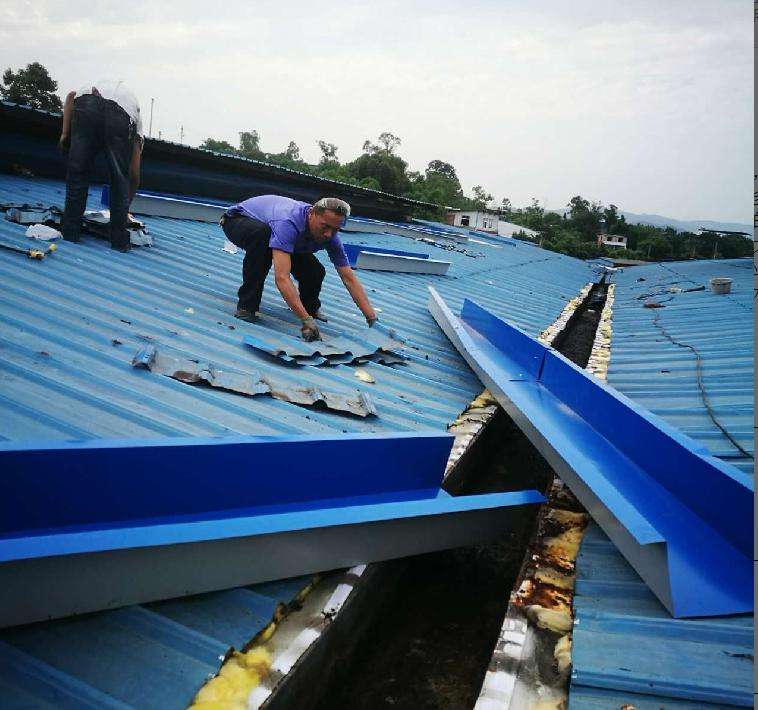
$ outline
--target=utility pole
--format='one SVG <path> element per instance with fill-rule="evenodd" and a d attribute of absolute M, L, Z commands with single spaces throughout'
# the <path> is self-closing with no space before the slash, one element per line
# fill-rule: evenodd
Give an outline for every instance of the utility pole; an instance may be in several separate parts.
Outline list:
<path fill-rule="evenodd" d="M 153 116 L 154 98 L 151 98 L 150 110 L 149 129 L 149 137 L 152 138 L 152 132 Z"/>
<path fill-rule="evenodd" d="M 181 124 L 180 131 L 180 144 L 183 144 L 184 130 L 183 124 L 182 126 Z"/>

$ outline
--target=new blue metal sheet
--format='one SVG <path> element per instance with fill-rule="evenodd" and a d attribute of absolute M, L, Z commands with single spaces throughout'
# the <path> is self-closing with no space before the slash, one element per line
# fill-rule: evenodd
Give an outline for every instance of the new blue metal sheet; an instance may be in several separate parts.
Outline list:
<path fill-rule="evenodd" d="M 451 498 L 439 488 L 454 436 L 443 434 L 351 435 L 332 437 L 194 439 L 60 443 L 37 446 L 7 444 L 0 447 L 0 586 L 3 590 L 0 625 L 5 626 L 235 586 L 297 573 L 305 573 L 439 549 L 486 540 L 509 518 L 504 509 L 496 530 L 485 522 L 492 510 L 542 501 L 537 491 Z M 423 534 L 404 539 L 401 530 L 413 527 Z M 388 528 L 398 526 L 390 546 L 384 538 Z M 441 526 L 457 528 L 457 535 L 446 535 Z M 336 558 L 326 539 L 341 548 Z M 224 471 L 224 486 L 219 485 L 218 471 Z M 158 566 L 165 570 L 159 578 L 153 574 Z M 476 523 L 467 531 L 467 520 Z"/>
<path fill-rule="evenodd" d="M 442 328 L 500 402 L 538 448 L 674 616 L 704 616 L 752 610 L 752 479 L 712 456 L 698 444 L 537 341 L 525 346 L 529 336 L 471 303 L 465 301 L 460 320 L 456 319 L 432 288 L 429 308 Z"/>

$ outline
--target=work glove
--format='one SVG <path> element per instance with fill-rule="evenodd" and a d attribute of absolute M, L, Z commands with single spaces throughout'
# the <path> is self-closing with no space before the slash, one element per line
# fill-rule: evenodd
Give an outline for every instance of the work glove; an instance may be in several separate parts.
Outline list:
<path fill-rule="evenodd" d="M 320 339 L 320 332 L 315 320 L 313 317 L 309 316 L 302 320 L 301 332 L 303 339 L 307 342 L 311 342 Z"/>
<path fill-rule="evenodd" d="M 378 321 L 378 317 L 374 312 L 373 316 L 366 316 L 366 321 L 368 325 L 369 329 L 370 328 Z"/>

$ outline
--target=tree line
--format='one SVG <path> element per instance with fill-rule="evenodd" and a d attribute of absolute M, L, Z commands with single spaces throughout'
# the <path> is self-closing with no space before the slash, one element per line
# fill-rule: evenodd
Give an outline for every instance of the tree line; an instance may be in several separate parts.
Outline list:
<path fill-rule="evenodd" d="M 526 208 L 514 209 L 507 198 L 503 200 L 499 211 L 504 219 L 539 232 L 541 247 L 583 259 L 605 256 L 621 256 L 625 258 L 655 261 L 697 259 L 733 258 L 753 256 L 753 245 L 751 240 L 739 234 L 732 234 L 680 232 L 671 227 L 661 228 L 648 225 L 628 223 L 615 204 L 606 205 L 575 196 L 568 203 L 566 212 L 562 214 L 545 210 L 536 199 Z M 599 234 L 624 236 L 627 240 L 627 249 L 598 244 Z"/>

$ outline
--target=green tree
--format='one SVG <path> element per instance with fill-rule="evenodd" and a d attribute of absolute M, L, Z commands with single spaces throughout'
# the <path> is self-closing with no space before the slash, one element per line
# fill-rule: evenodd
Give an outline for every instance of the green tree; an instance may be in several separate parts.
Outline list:
<path fill-rule="evenodd" d="M 208 138 L 198 147 L 211 151 L 233 155 L 237 155 L 237 150 L 227 141 Z"/>
<path fill-rule="evenodd" d="M 290 141 L 286 149 L 285 150 L 284 155 L 290 160 L 294 162 L 300 161 L 300 150 L 298 146 L 294 141 Z"/>
<path fill-rule="evenodd" d="M 349 174 L 360 181 L 366 178 L 373 178 L 379 183 L 382 191 L 398 195 L 406 194 L 410 189 L 411 183 L 406 173 L 407 163 L 399 157 L 385 151 L 370 153 L 365 153 L 345 166 Z"/>
<path fill-rule="evenodd" d="M 369 140 L 366 140 L 363 145 L 363 152 L 371 155 L 381 153 L 393 155 L 402 142 L 400 138 L 389 132 L 384 132 L 379 135 L 376 145 Z"/>
<path fill-rule="evenodd" d="M 0 85 L 0 93 L 5 100 L 39 109 L 50 111 L 62 111 L 62 101 L 56 94 L 59 85 L 49 74 L 46 68 L 38 62 L 28 64 L 25 68 L 14 72 L 9 67 L 3 74 L 3 85 Z"/>
<path fill-rule="evenodd" d="M 261 160 L 266 157 L 260 148 L 260 137 L 256 130 L 239 132 L 239 148 L 238 153 L 244 157 L 256 160 Z"/>
<path fill-rule="evenodd" d="M 489 203 L 494 199 L 492 195 L 487 192 L 481 185 L 476 185 L 472 188 L 473 198 L 473 206 L 477 209 L 481 210 L 486 208 Z"/>
<path fill-rule="evenodd" d="M 335 144 L 320 140 L 317 143 L 322 154 L 321 163 L 337 162 L 337 152 L 338 148 Z"/>

